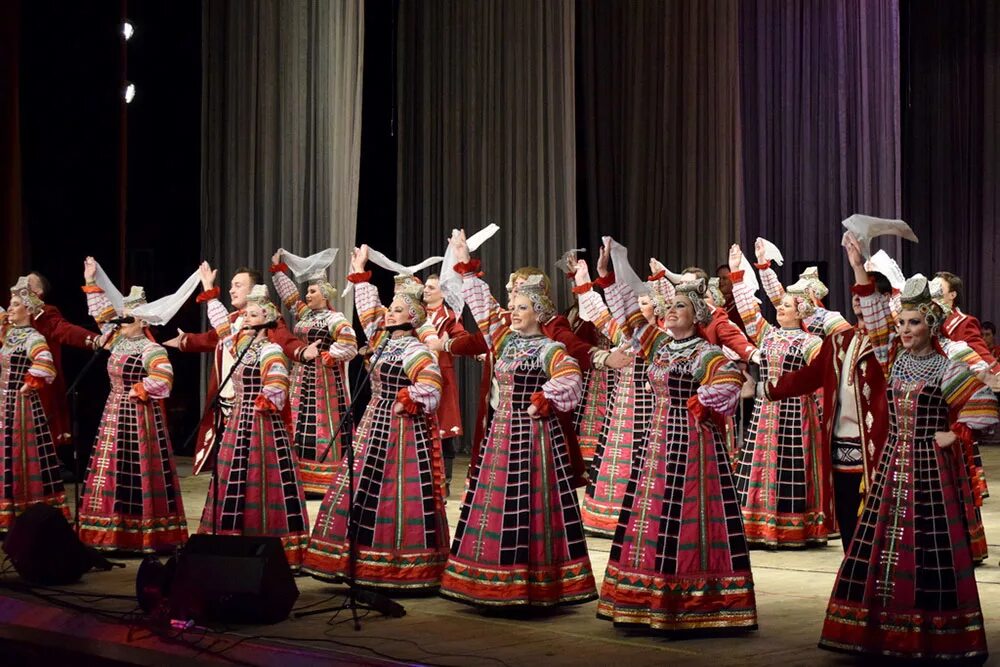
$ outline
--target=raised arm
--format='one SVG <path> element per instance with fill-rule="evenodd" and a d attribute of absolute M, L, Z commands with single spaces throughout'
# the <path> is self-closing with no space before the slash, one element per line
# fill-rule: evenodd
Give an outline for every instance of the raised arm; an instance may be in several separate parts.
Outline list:
<path fill-rule="evenodd" d="M 286 274 L 288 267 L 280 261 L 283 250 L 279 249 L 272 258 L 272 265 L 270 269 L 273 283 L 282 303 L 295 314 L 297 319 L 301 319 L 309 310 L 308 306 L 302 301 L 300 294 L 294 283 Z"/>
<path fill-rule="evenodd" d="M 588 267 L 585 261 L 581 260 L 577 262 L 574 278 L 575 285 L 574 291 L 578 296 L 580 318 L 593 324 L 602 334 L 616 345 L 620 343 L 622 339 L 630 336 L 625 330 L 612 316 L 602 297 L 592 289 L 595 283 L 591 281 Z M 614 283 L 614 274 L 607 270 L 606 250 L 602 247 L 598 266 L 599 276 L 597 283 L 602 288 Z"/>
<path fill-rule="evenodd" d="M 645 358 L 650 359 L 654 356 L 662 345 L 670 341 L 669 335 L 647 321 L 640 311 L 637 298 L 633 290 L 622 281 L 617 280 L 608 287 L 605 293 L 608 305 L 613 317 L 622 325 L 633 332 L 633 340 Z"/>
<path fill-rule="evenodd" d="M 755 253 L 757 260 L 755 266 L 758 270 L 764 290 L 773 305 L 777 307 L 780 303 L 785 293 L 784 288 L 771 266 L 771 262 L 766 258 L 766 248 L 761 239 L 757 239 L 755 243 Z"/>
<path fill-rule="evenodd" d="M 745 327 L 748 339 L 759 347 L 770 326 L 762 316 L 759 305 L 750 288 L 744 281 L 744 271 L 739 269 L 742 258 L 742 252 L 738 245 L 734 244 L 730 249 L 729 255 L 730 278 L 733 285 L 733 297 Z M 781 297 L 777 301 L 780 305 Z"/>

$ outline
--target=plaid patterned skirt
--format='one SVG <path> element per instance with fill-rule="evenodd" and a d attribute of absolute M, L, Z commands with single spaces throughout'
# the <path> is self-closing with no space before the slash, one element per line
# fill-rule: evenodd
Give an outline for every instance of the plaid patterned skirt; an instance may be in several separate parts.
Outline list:
<path fill-rule="evenodd" d="M 338 469 L 322 503 L 303 564 L 303 571 L 322 579 L 331 579 L 347 575 L 349 550 L 348 513 L 353 506 L 355 526 L 356 581 L 365 586 L 412 590 L 437 590 L 447 556 L 449 536 L 441 489 L 439 450 L 433 444 L 431 421 L 426 415 L 392 415 L 395 392 L 390 392 L 392 399 L 373 395 L 355 435 L 354 499 L 351 503 L 346 459 Z"/>
<path fill-rule="evenodd" d="M 113 390 L 106 403 L 90 464 L 80 508 L 80 540 L 86 544 L 99 549 L 143 553 L 169 551 L 184 544 L 188 537 L 188 528 L 161 401 L 142 402 L 129 398 L 127 394 Z"/>
<path fill-rule="evenodd" d="M 587 461 L 592 460 L 602 440 L 607 416 L 609 411 L 609 398 L 615 390 L 617 372 L 613 369 L 595 367 L 584 372 L 583 397 L 574 414 L 574 425 L 577 435 L 582 457 Z"/>
<path fill-rule="evenodd" d="M 827 519 L 823 510 L 821 476 L 829 463 L 820 460 L 822 427 L 817 404 L 811 395 L 776 401 L 757 398 L 752 421 L 736 472 L 739 500 L 743 511 L 745 535 L 748 543 L 773 549 L 824 546 L 828 539 Z"/>
<path fill-rule="evenodd" d="M 333 435 L 343 419 L 347 403 L 346 386 L 342 363 L 332 368 L 316 362 L 294 364 L 291 379 L 290 400 L 293 434 L 293 442 L 298 461 L 300 481 L 306 493 L 320 495 L 325 494 L 333 480 L 335 471 L 343 454 L 348 435 L 342 430 L 334 441 Z"/>
<path fill-rule="evenodd" d="M 957 444 L 947 449 L 938 448 L 931 437 L 902 440 L 891 437 L 883 452 L 853 539 L 839 571 L 829 604 L 819 647 L 854 653 L 928 659 L 954 659 L 983 658 L 987 655 L 986 636 L 968 539 L 961 489 L 966 472 L 964 464 L 957 460 Z"/>
<path fill-rule="evenodd" d="M 0 532 L 7 532 L 17 516 L 29 506 L 41 502 L 59 508 L 69 518 L 66 498 L 54 444 L 38 391 L 25 394 L 18 393 L 21 383 L 3 389 L 3 412 L 0 416 L 0 431 L 3 437 L 0 453 Z"/>
<path fill-rule="evenodd" d="M 555 416 L 532 420 L 526 413 L 531 386 L 516 393 L 526 399 L 512 405 L 509 385 L 502 385 L 501 402 L 491 424 L 490 434 L 482 446 L 480 465 L 472 471 L 450 555 L 442 580 L 441 594 L 457 601 L 480 606 L 548 606 L 586 602 L 596 597 L 596 588 L 580 517 L 578 501 L 571 480 L 571 470 L 561 426 Z"/>
<path fill-rule="evenodd" d="M 200 533 L 213 533 L 213 505 L 216 534 L 273 536 L 281 538 L 289 565 L 294 569 L 299 569 L 308 540 L 308 522 L 304 493 L 298 478 L 296 458 L 279 411 L 257 412 L 252 402 L 245 399 L 235 404 L 227 422 L 219 448 L 216 481 L 209 489 L 199 529 Z M 217 492 L 217 504 L 212 503 Z"/>
<path fill-rule="evenodd" d="M 597 610 L 598 617 L 624 625 L 638 625 L 669 632 L 727 628 L 756 629 L 757 621 L 754 587 L 743 524 L 723 436 L 714 424 L 696 425 L 686 406 L 686 392 L 680 398 L 659 400 L 651 420 L 645 451 L 630 480 L 605 575 Z"/>
<path fill-rule="evenodd" d="M 647 386 L 646 365 L 644 358 L 639 360 L 619 373 L 611 400 L 604 398 L 604 402 L 610 402 L 603 436 L 590 472 L 590 480 L 583 500 L 582 515 L 585 533 L 602 537 L 613 537 L 618 523 L 624 497 L 634 463 L 638 460 L 653 408 L 653 397 Z"/>

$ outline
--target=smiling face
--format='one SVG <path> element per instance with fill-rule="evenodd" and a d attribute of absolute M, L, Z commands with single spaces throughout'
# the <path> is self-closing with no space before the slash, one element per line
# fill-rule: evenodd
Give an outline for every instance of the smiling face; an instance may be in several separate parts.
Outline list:
<path fill-rule="evenodd" d="M 907 351 L 919 353 L 929 348 L 931 331 L 924 315 L 919 310 L 908 309 L 902 311 L 897 322 L 897 331 L 903 346 Z"/>
<path fill-rule="evenodd" d="M 685 338 L 691 335 L 694 330 L 695 316 L 693 304 L 687 296 L 676 295 L 672 300 L 667 303 L 666 314 L 664 318 L 664 325 L 670 332 L 674 338 Z"/>
<path fill-rule="evenodd" d="M 423 294 L 425 303 L 430 306 L 438 306 L 443 299 L 443 294 L 440 288 L 440 282 L 438 278 L 428 278 L 424 286 Z"/>
<path fill-rule="evenodd" d="M 518 332 L 526 334 L 531 334 L 537 332 L 539 328 L 538 323 L 538 316 L 534 309 L 534 305 L 529 297 L 515 294 L 512 300 L 511 309 L 511 329 Z"/>
<path fill-rule="evenodd" d="M 16 326 L 22 326 L 27 325 L 30 321 L 30 312 L 20 297 L 16 296 L 11 296 L 8 311 L 8 320 Z"/>
<path fill-rule="evenodd" d="M 232 306 L 237 310 L 245 308 L 247 304 L 247 297 L 254 284 L 248 273 L 238 273 L 233 276 L 231 283 L 231 287 L 229 292 Z"/>
<path fill-rule="evenodd" d="M 777 320 L 782 327 L 791 328 L 799 326 L 802 318 L 798 310 L 795 297 L 789 294 L 785 294 L 776 308 Z"/>
<path fill-rule="evenodd" d="M 245 311 L 245 318 L 244 322 L 246 326 L 257 326 L 265 323 L 267 319 L 266 310 L 260 305 L 255 303 L 246 304 Z"/>
<path fill-rule="evenodd" d="M 408 306 L 405 300 L 397 296 L 390 304 L 386 312 L 385 321 L 386 326 L 395 326 L 412 322 L 412 317 Z"/>
<path fill-rule="evenodd" d="M 319 285 L 312 284 L 307 287 L 305 302 L 308 307 L 313 310 L 320 310 L 328 308 L 328 303 Z"/>

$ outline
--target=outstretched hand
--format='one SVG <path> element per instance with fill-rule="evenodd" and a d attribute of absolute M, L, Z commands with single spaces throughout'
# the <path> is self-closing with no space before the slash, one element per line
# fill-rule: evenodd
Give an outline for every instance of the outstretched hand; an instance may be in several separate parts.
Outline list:
<path fill-rule="evenodd" d="M 363 244 L 359 247 L 355 247 L 352 251 L 351 258 L 351 267 L 353 273 L 363 273 L 367 264 L 369 247 L 365 244 Z"/>
<path fill-rule="evenodd" d="M 574 279 L 576 285 L 581 286 L 586 285 L 591 282 L 589 270 L 585 260 L 577 260 L 576 265 Z"/>
<path fill-rule="evenodd" d="M 449 242 L 450 246 L 454 254 L 457 263 L 466 263 L 470 261 L 470 252 L 468 247 L 466 234 L 464 230 L 454 230 Z"/>
<path fill-rule="evenodd" d="M 739 271 L 742 263 L 743 254 L 739 244 L 732 244 L 729 250 L 728 259 L 728 265 L 731 272 Z"/>
<path fill-rule="evenodd" d="M 84 261 L 84 277 L 86 282 L 90 283 L 96 279 L 97 265 L 96 261 L 93 257 L 89 256 Z"/>
<path fill-rule="evenodd" d="M 755 242 L 754 246 L 757 263 L 762 264 L 767 261 L 767 256 L 766 247 L 763 239 L 758 237 Z"/>
<path fill-rule="evenodd" d="M 597 266 L 598 275 L 603 278 L 607 276 L 609 272 L 610 256 L 610 240 L 601 246 Z"/>
<path fill-rule="evenodd" d="M 207 261 L 203 261 L 198 269 L 204 292 L 213 289 L 217 274 L 217 270 L 213 270 L 211 266 Z"/>

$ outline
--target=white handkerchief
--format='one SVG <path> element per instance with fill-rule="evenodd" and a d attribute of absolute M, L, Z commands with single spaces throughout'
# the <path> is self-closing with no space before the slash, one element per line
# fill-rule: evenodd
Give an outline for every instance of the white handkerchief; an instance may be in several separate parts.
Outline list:
<path fill-rule="evenodd" d="M 884 235 L 895 235 L 914 242 L 919 242 L 917 237 L 908 224 L 901 220 L 880 218 L 859 214 L 855 214 L 842 221 L 842 226 L 856 237 L 860 244 L 863 253 L 866 259 L 871 257 L 870 243 L 873 238 Z M 846 234 L 841 244 L 846 244 Z"/>

